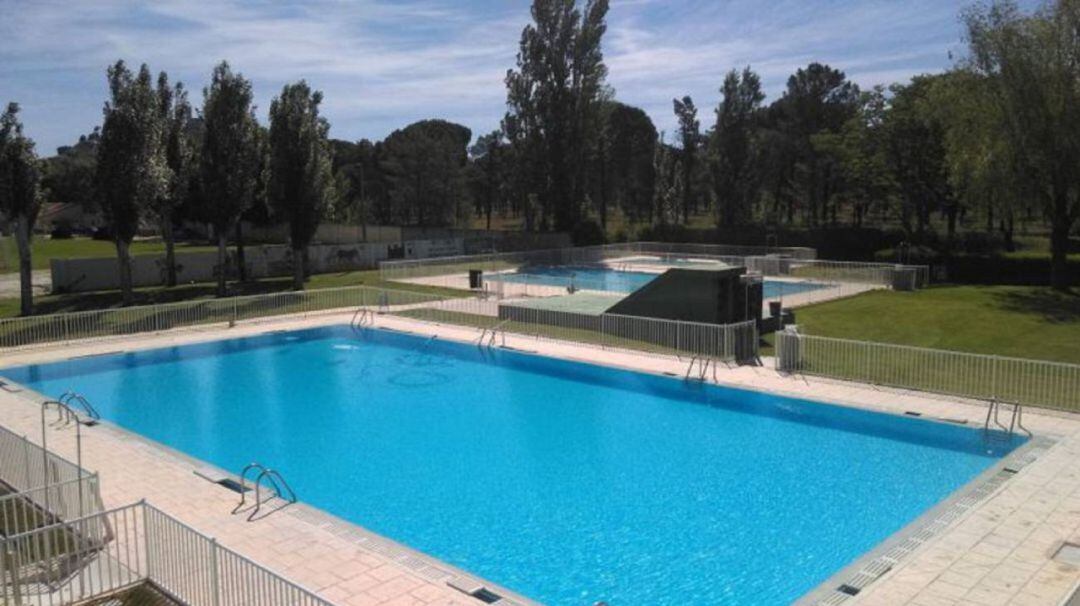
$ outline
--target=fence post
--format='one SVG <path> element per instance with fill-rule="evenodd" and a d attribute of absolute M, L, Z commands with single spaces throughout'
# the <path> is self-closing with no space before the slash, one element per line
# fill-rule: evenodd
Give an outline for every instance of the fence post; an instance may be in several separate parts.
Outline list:
<path fill-rule="evenodd" d="M 235 327 L 238 319 L 238 305 L 235 296 L 232 300 L 231 311 L 231 316 L 229 326 L 231 328 Z"/>
<path fill-rule="evenodd" d="M 996 355 L 992 357 L 992 370 L 991 393 L 991 399 L 995 401 L 998 400 L 998 392 L 999 388 L 998 384 L 999 372 L 1000 358 Z"/>
<path fill-rule="evenodd" d="M 220 592 L 221 594 L 218 569 L 218 546 L 216 538 L 210 538 L 210 563 L 211 571 L 212 599 L 213 606 L 218 606 L 221 601 Z"/>
<path fill-rule="evenodd" d="M 22 437 L 23 443 L 25 478 L 24 490 L 32 487 L 30 473 L 30 446 L 29 441 L 25 435 Z"/>
<path fill-rule="evenodd" d="M 144 550 L 146 561 L 146 579 L 153 581 L 153 564 L 151 548 L 152 541 L 150 537 L 151 533 L 151 516 L 145 498 L 139 501 L 139 505 L 143 520 Z"/>

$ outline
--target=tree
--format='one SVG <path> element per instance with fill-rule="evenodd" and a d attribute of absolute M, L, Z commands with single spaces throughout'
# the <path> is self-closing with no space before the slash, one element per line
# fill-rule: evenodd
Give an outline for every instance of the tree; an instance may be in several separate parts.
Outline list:
<path fill-rule="evenodd" d="M 888 109 L 883 87 L 876 87 L 862 95 L 862 102 L 857 114 L 842 127 L 839 133 L 824 132 L 813 137 L 813 144 L 820 153 L 832 157 L 840 171 L 841 194 L 851 205 L 853 226 L 861 227 L 873 204 L 887 200 L 895 188 L 892 171 L 888 159 L 886 138 L 883 132 Z"/>
<path fill-rule="evenodd" d="M 967 207 L 980 209 L 986 214 L 986 231 L 1000 230 L 1006 250 L 1011 252 L 1015 250 L 1014 234 L 1016 213 L 1028 209 L 1029 200 L 1038 198 L 1038 194 L 1029 190 L 1033 184 L 1022 176 L 1017 151 L 1010 144 L 1001 127 L 1004 122 L 1000 107 L 985 88 L 991 85 L 988 78 L 965 71 L 955 71 L 934 79 L 929 96 L 932 110 L 943 125 L 945 160 L 949 185 Z"/>
<path fill-rule="evenodd" d="M 261 159 L 258 125 L 254 115 L 251 83 L 240 74 L 232 71 L 227 62 L 223 62 L 214 69 L 210 86 L 204 89 L 204 101 L 202 114 L 204 133 L 200 157 L 200 180 L 203 214 L 213 226 L 218 242 L 218 278 L 217 293 L 219 297 L 225 296 L 228 262 L 226 251 L 228 236 L 243 213 L 252 205 L 259 177 Z"/>
<path fill-rule="evenodd" d="M 740 73 L 734 69 L 728 73 L 721 88 L 722 100 L 716 111 L 716 124 L 712 138 L 712 181 L 717 204 L 717 223 L 731 226 L 750 218 L 753 203 L 756 197 L 761 177 L 760 172 L 754 169 L 757 162 L 755 144 L 756 130 L 762 103 L 764 99 L 759 76 L 748 67 Z"/>
<path fill-rule="evenodd" d="M 587 0 L 582 11 L 577 9 L 575 0 L 534 0 L 531 10 L 533 21 L 522 32 L 516 70 L 509 70 L 506 77 L 508 111 L 503 121 L 503 130 L 511 144 L 517 164 L 516 179 L 513 189 L 522 200 L 536 197 L 540 207 L 540 226 L 569 232 L 581 219 L 584 193 L 588 190 L 587 170 L 599 136 L 599 103 L 611 93 L 605 88 L 606 70 L 601 49 L 601 40 L 606 30 L 607 0 Z"/>
<path fill-rule="evenodd" d="M 1080 216 L 1080 101 L 1080 5 L 1076 0 L 1056 0 L 1033 14 L 1023 14 L 1011 0 L 998 0 L 990 4 L 971 8 L 964 16 L 970 53 L 961 67 L 986 79 L 985 95 L 999 109 L 992 114 L 1001 119 L 998 127 L 1013 152 L 1013 173 L 1042 208 L 1051 225 L 1051 285 L 1064 291 L 1069 285 L 1067 258 L 1070 232 Z"/>
<path fill-rule="evenodd" d="M 154 201 L 153 210 L 159 221 L 165 248 L 166 285 L 173 288 L 177 283 L 175 256 L 175 239 L 173 230 L 177 210 L 185 204 L 189 191 L 190 173 L 192 169 L 193 151 L 188 138 L 189 125 L 191 118 L 191 107 L 187 98 L 187 92 L 181 82 L 170 88 L 167 75 L 161 71 L 158 80 L 157 91 L 159 103 L 160 119 L 162 123 L 162 151 L 167 169 L 167 183 L 161 195 Z"/>
<path fill-rule="evenodd" d="M 144 64 L 135 76 L 121 60 L 108 69 L 110 100 L 105 104 L 101 140 L 98 150 L 96 188 L 100 206 L 111 228 L 118 256 L 120 284 L 124 303 L 129 305 L 133 300 L 130 244 L 138 229 L 140 217 L 164 192 L 167 184 L 167 171 L 163 154 L 161 121 L 157 96 L 148 67 Z"/>
<path fill-rule="evenodd" d="M 34 142 L 23 134 L 23 127 L 18 117 L 20 109 L 17 103 L 9 103 L 5 111 L 0 117 L 0 212 L 15 224 L 15 234 L 19 257 L 20 289 L 20 307 L 22 315 L 27 316 L 33 314 L 32 270 L 31 245 L 32 229 L 41 205 L 39 193 L 40 167 L 34 148 Z"/>
<path fill-rule="evenodd" d="M 304 80 L 297 83 L 285 85 L 280 95 L 271 102 L 269 136 L 269 164 L 270 174 L 268 196 L 271 205 L 289 224 L 290 244 L 293 252 L 294 290 L 302 290 L 305 281 L 307 249 L 327 209 L 331 207 L 334 194 L 332 166 L 328 139 L 329 123 L 319 115 L 319 106 L 323 99 L 321 91 L 312 91 Z"/>
<path fill-rule="evenodd" d="M 659 143 L 656 147 L 653 163 L 654 164 L 655 184 L 653 195 L 653 217 L 651 221 L 665 225 L 679 222 L 682 193 L 682 174 L 679 169 L 678 150 L 672 146 L 664 142 L 662 133 Z"/>
<path fill-rule="evenodd" d="M 97 157 L 97 149 L 100 138 L 100 131 L 96 129 L 90 134 L 81 136 L 75 145 L 59 147 L 56 155 L 44 160 L 42 183 L 43 188 L 47 190 L 50 201 L 59 203 L 76 205 L 87 211 L 94 209 L 97 203 L 94 185 Z"/>
<path fill-rule="evenodd" d="M 362 240 L 367 241 L 367 224 L 376 213 L 376 200 L 382 200 L 385 196 L 385 189 L 376 152 L 381 145 L 364 139 L 356 143 L 335 140 L 331 142 L 333 149 L 333 159 L 335 167 L 337 195 L 333 213 L 336 220 L 348 223 L 360 223 L 362 231 Z"/>
<path fill-rule="evenodd" d="M 651 120 L 643 110 L 616 102 L 607 102 L 600 147 L 597 189 L 599 193 L 595 197 L 599 202 L 601 225 L 606 231 L 609 200 L 617 204 L 625 216 L 634 222 L 651 219 L 652 211 L 651 207 L 656 178 L 655 159 L 658 136 L 657 131 Z"/>
<path fill-rule="evenodd" d="M 467 148 L 472 132 L 464 126 L 441 120 L 424 120 L 394 132 L 384 141 L 384 154 L 380 166 L 387 180 L 389 200 L 399 222 L 423 227 L 451 225 L 461 218 L 466 199 L 465 169 L 467 162 Z"/>
<path fill-rule="evenodd" d="M 845 74 L 826 65 L 812 63 L 807 68 L 798 70 L 789 78 L 784 96 L 775 102 L 772 114 L 775 128 L 792 140 L 794 165 L 791 171 L 794 183 L 805 203 L 806 221 L 812 226 L 817 226 L 829 210 L 827 206 L 832 197 L 838 176 L 835 165 L 815 149 L 811 140 L 813 136 L 824 132 L 837 133 L 856 112 L 859 101 L 859 88 L 846 79 Z"/>
<path fill-rule="evenodd" d="M 502 208 L 502 200 L 506 189 L 505 186 L 508 156 L 506 143 L 500 130 L 496 130 L 488 134 L 480 137 L 470 150 L 471 157 L 469 181 L 477 213 L 484 217 L 487 231 L 492 228 L 492 216 L 495 210 Z"/>
<path fill-rule="evenodd" d="M 694 193 L 694 173 L 701 136 L 700 131 L 700 122 L 697 118 L 697 110 L 691 97 L 687 95 L 681 99 L 673 99 L 674 111 L 679 123 L 679 138 L 681 145 L 679 160 L 682 171 L 682 220 L 684 224 L 688 224 Z"/>
<path fill-rule="evenodd" d="M 893 86 L 891 104 L 883 122 L 882 134 L 887 147 L 887 159 L 898 185 L 901 207 L 901 221 L 906 231 L 917 238 L 922 236 L 929 223 L 931 214 L 939 209 L 948 216 L 948 234 L 950 241 L 955 233 L 959 208 L 950 183 L 946 158 L 944 126 L 939 118 L 940 109 L 936 105 L 930 95 L 936 76 L 917 76 L 910 84 Z"/>

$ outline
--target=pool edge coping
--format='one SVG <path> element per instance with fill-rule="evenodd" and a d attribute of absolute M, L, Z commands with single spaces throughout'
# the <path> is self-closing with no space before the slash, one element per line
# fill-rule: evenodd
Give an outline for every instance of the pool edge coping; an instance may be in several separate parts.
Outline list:
<path fill-rule="evenodd" d="M 918 531 L 917 526 L 929 517 L 980 488 L 993 475 L 1000 474 L 1013 458 L 1041 444 L 1044 453 L 1066 436 L 1053 432 L 1039 432 L 1029 441 L 962 486 L 899 530 L 885 538 L 871 549 L 861 554 L 858 558 L 800 597 L 795 603 L 800 605 L 818 603 L 809 601 L 811 597 L 855 567 L 866 562 L 893 543 L 896 538 L 903 539 L 909 530 Z M 318 320 L 318 326 L 346 325 L 348 323 L 336 318 L 343 313 L 334 310 L 313 315 L 269 320 L 259 320 L 245 325 L 254 332 L 230 337 L 227 332 L 208 327 L 195 331 L 181 330 L 150 333 L 146 337 L 158 337 L 174 335 L 191 336 L 191 340 L 185 343 L 143 343 L 108 353 L 115 354 L 239 338 L 250 337 L 283 330 L 273 327 L 277 322 L 301 319 Z M 884 408 L 877 404 L 844 397 L 830 397 L 801 393 L 783 389 L 764 387 L 720 379 L 709 384 L 742 391 L 782 396 L 822 405 L 837 406 L 903 417 L 906 413 Z M 634 366 L 616 361 L 601 360 L 570 355 L 562 355 L 517 347 L 506 347 L 515 353 L 550 358 L 630 371 L 666 378 L 680 379 L 679 377 L 644 366 Z M 921 392 L 836 380 L 827 383 L 899 395 L 914 395 L 971 408 L 977 407 L 980 402 L 963 398 L 941 397 Z M 404 549 L 423 558 L 432 560 L 443 568 L 459 571 L 462 578 L 475 579 L 480 578 L 423 552 L 417 551 L 350 522 L 337 518 L 328 512 L 306 504 L 308 508 L 325 517 L 359 529 L 376 537 L 398 545 Z M 422 331 L 423 327 L 436 327 L 469 331 L 468 327 L 457 325 L 393 316 L 387 318 L 379 316 L 384 319 L 388 319 L 411 326 L 413 330 L 382 326 L 375 327 L 391 332 L 430 336 L 430 332 Z M 219 469 L 217 467 L 174 450 L 169 447 L 119 427 L 112 426 L 127 436 L 133 436 L 157 448 L 178 456 L 189 463 L 193 462 L 197 467 Z M 1065 411 L 1034 408 L 1034 414 L 1080 421 L 1079 415 Z M 923 415 L 921 419 L 948 425 L 960 425 L 976 432 L 979 428 L 966 422 L 958 423 L 946 417 Z M 49 362 L 41 361 L 32 363 L 46 363 L 73 359 L 81 356 L 64 355 L 63 348 L 50 350 Z M 611 348 L 611 351 L 646 360 L 654 356 L 636 351 Z M 472 341 L 455 335 L 439 334 L 439 338 L 457 342 L 468 345 Z M 948 530 L 963 516 L 956 516 L 943 526 L 935 537 Z M 585 344 L 571 342 L 559 344 L 595 349 Z M 512 335 L 518 340 L 532 342 L 532 338 L 526 335 Z M 285 328 L 289 331 L 305 330 L 316 326 Z M 12 382 L 26 392 L 40 395 L 20 384 Z M 518 595 L 526 605 L 538 603 Z M 987 498 L 996 494 L 995 489 L 982 497 Z M 498 584 L 488 583 L 494 589 L 503 589 Z M 503 595 L 516 596 L 515 592 L 507 590 Z M 879 580 L 889 572 L 885 571 L 873 580 Z M 228 477 L 236 477 L 234 473 L 224 472 Z M 843 599 L 847 601 L 854 597 L 845 595 Z M 137 341 L 140 335 L 129 335 Z M 1033 459 L 1025 463 L 1024 467 L 1033 463 Z"/>

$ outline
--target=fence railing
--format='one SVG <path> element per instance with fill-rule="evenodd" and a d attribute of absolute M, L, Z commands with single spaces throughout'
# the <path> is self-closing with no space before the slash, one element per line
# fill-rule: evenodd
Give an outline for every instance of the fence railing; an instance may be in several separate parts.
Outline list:
<path fill-rule="evenodd" d="M 312 313 L 338 309 L 353 308 L 374 300 L 380 289 L 358 286 L 195 301 L 6 319 L 0 320 L 0 348 L 15 348 L 47 343 L 72 341 L 80 339 L 119 336 L 209 324 L 230 323 L 279 315 Z"/>
<path fill-rule="evenodd" d="M 98 475 L 94 473 L 75 479 L 11 493 L 0 496 L 0 534 L 9 535 L 20 533 L 56 523 L 63 520 L 73 520 L 104 510 L 100 496 Z"/>
<path fill-rule="evenodd" d="M 527 336 L 538 340 L 565 341 L 665 356 L 703 356 L 726 361 L 752 360 L 758 356 L 758 336 L 756 322 L 752 320 L 735 324 L 722 325 L 610 314 L 587 314 L 530 307 L 527 302 L 513 302 L 474 298 L 445 299 L 418 293 L 394 292 L 393 303 L 372 308 L 385 314 L 404 317 L 415 320 L 485 329 Z"/>
<path fill-rule="evenodd" d="M 195 326 L 255 319 L 279 315 L 353 310 L 361 307 L 411 319 L 485 329 L 504 323 L 500 330 L 552 340 L 563 340 L 668 355 L 707 355 L 721 359 L 751 359 L 757 356 L 757 334 L 752 322 L 730 325 L 716 325 L 658 319 L 552 312 L 481 297 L 446 297 L 430 294 L 362 286 L 227 299 L 25 318 L 0 321 L 0 343 L 8 347 L 24 347 L 89 338 L 101 338 Z M 37 322 L 48 323 L 50 330 L 37 330 Z M 5 447 L 0 439 L 0 452 Z"/>
<path fill-rule="evenodd" d="M 482 269 L 489 272 L 510 269 L 523 265 L 581 265 L 628 259 L 642 255 L 672 259 L 676 257 L 710 259 L 722 256 L 781 255 L 789 258 L 807 260 L 815 258 L 817 252 L 808 248 L 781 248 L 641 242 L 518 252 L 457 256 L 408 260 L 386 261 L 380 263 L 380 275 L 385 280 L 396 280 L 443 275 L 447 273 L 460 273 L 472 269 Z"/>
<path fill-rule="evenodd" d="M 74 463 L 42 448 L 25 437 L 14 433 L 0 425 L 0 480 L 17 492 L 38 488 L 54 484 L 77 481 L 89 474 Z"/>
<path fill-rule="evenodd" d="M 776 337 L 776 366 L 779 371 L 800 373 L 977 399 L 994 400 L 1071 411 L 1080 411 L 1080 365 L 940 350 L 898 345 L 813 336 L 789 332 L 777 332 Z"/>
<path fill-rule="evenodd" d="M 58 606 L 126 590 L 146 584 L 180 602 L 194 606 L 332 606 L 329 602 L 242 556 L 144 502 L 131 505 L 5 537 L 0 537 L 0 578 L 3 582 L 3 603 L 12 606 Z"/>
<path fill-rule="evenodd" d="M 670 244 L 641 242 L 635 243 L 538 251 L 381 262 L 380 276 L 388 281 L 421 280 L 427 284 L 458 288 L 468 288 L 466 274 L 471 270 L 480 270 L 512 289 L 527 288 L 531 283 L 534 291 L 549 290 L 551 294 L 571 286 L 580 290 L 609 290 L 600 280 L 578 277 L 557 278 L 545 275 L 530 281 L 528 272 L 521 269 L 533 266 L 562 266 L 605 267 L 635 271 L 660 271 L 664 266 L 697 265 L 710 262 L 731 266 L 741 266 L 765 276 L 834 284 L 852 283 L 910 289 L 923 288 L 930 282 L 930 267 L 922 266 L 819 260 L 814 258 L 812 249 L 761 249 L 712 245 Z M 497 275 L 515 273 L 513 279 Z"/>

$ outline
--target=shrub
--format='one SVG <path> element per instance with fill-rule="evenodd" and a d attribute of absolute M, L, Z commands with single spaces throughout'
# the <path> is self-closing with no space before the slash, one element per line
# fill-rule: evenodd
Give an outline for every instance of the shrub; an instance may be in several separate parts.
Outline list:
<path fill-rule="evenodd" d="M 604 244 L 606 241 L 606 237 L 600 225 L 594 220 L 590 219 L 586 219 L 578 223 L 571 232 L 571 236 L 574 246 L 590 246 Z"/>

